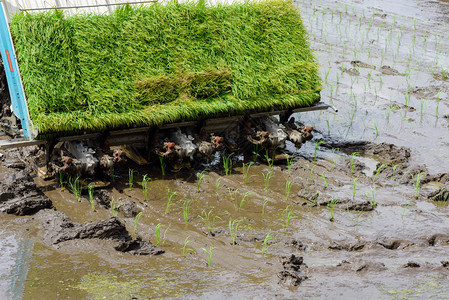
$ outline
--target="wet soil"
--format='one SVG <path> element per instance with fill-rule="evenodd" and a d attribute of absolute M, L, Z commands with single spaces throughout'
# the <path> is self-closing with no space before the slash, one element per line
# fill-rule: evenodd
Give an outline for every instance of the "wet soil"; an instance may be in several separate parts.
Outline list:
<path fill-rule="evenodd" d="M 444 116 L 449 115 L 449 92 L 445 70 L 449 68 L 448 3 L 435 1 L 297 1 L 321 67 L 323 82 L 322 100 L 338 107 L 338 113 L 331 110 L 297 115 L 296 119 L 315 128 L 314 139 L 297 151 L 289 143 L 286 150 L 296 157 L 292 165 L 278 164 L 271 167 L 257 157 L 246 176 L 242 167 L 243 158 L 235 154 L 231 176 L 224 176 L 219 156 L 203 167 L 162 176 L 159 166 L 139 166 L 132 163 L 115 170 L 113 178 L 100 178 L 110 183 L 109 187 L 95 190 L 91 202 L 85 193 L 78 200 L 65 182 L 61 187 L 59 180 L 42 181 L 31 171 L 33 163 L 27 160 L 40 155 L 35 149 L 1 152 L 0 190 L 2 269 L 0 280 L 6 298 L 17 295 L 27 299 L 43 298 L 134 299 L 175 297 L 184 298 L 230 298 L 397 299 L 448 298 L 449 251 L 449 123 Z M 150 178 L 147 195 L 143 195 L 142 178 L 146 173 Z M 129 185 L 128 168 L 135 170 L 133 184 Z M 198 183 L 196 173 L 207 170 L 207 175 Z"/>

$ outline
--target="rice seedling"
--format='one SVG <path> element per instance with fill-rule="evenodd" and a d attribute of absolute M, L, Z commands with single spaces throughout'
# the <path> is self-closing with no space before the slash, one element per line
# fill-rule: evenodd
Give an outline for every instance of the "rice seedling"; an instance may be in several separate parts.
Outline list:
<path fill-rule="evenodd" d="M 319 192 L 317 190 L 310 200 L 311 202 L 310 208 L 318 206 L 317 205 L 317 201 L 319 196 Z"/>
<path fill-rule="evenodd" d="M 161 169 L 162 176 L 165 176 L 166 174 L 166 165 L 165 158 L 161 156 L 159 156 L 160 167 Z"/>
<path fill-rule="evenodd" d="M 392 175 L 392 187 L 394 191 L 395 185 L 395 181 L 396 169 L 399 165 L 400 167 L 400 164 L 397 164 L 393 166 L 392 169 L 393 174 Z"/>
<path fill-rule="evenodd" d="M 183 202 L 182 206 L 182 210 L 183 216 L 185 223 L 188 223 L 189 219 L 189 217 L 190 207 L 193 201 L 194 200 L 189 199 L 185 199 Z"/>
<path fill-rule="evenodd" d="M 223 161 L 223 167 L 225 171 L 225 175 L 227 176 L 231 174 L 232 170 L 232 161 L 231 157 L 233 154 L 232 152 L 231 154 L 227 156 L 223 155 L 222 159 Z"/>
<path fill-rule="evenodd" d="M 142 179 L 142 190 L 144 197 L 144 201 L 147 201 L 148 193 L 148 182 L 151 181 L 151 178 L 147 177 L 147 174 L 145 174 Z"/>
<path fill-rule="evenodd" d="M 420 105 L 420 111 L 421 119 L 422 119 L 424 111 L 424 100 L 421 100 Z"/>
<path fill-rule="evenodd" d="M 440 117 L 439 116 L 439 108 L 440 96 L 441 92 L 440 91 L 437 95 L 437 97 L 436 102 L 437 100 L 436 109 L 436 118 Z"/>
<path fill-rule="evenodd" d="M 410 203 L 406 201 L 408 200 L 404 199 L 405 201 L 403 207 L 403 211 L 402 216 L 403 218 L 406 212 L 406 208 L 407 210 L 408 206 L 410 206 Z"/>
<path fill-rule="evenodd" d="M 288 174 L 291 175 L 291 167 L 294 162 L 298 160 L 298 158 L 294 157 L 288 157 L 287 160 L 287 166 Z"/>
<path fill-rule="evenodd" d="M 264 219 L 265 211 L 267 203 L 268 205 L 269 200 L 267 199 L 265 199 L 263 204 L 262 207 L 262 219 Z"/>
<path fill-rule="evenodd" d="M 266 173 L 262 173 L 264 180 L 264 186 L 265 194 L 268 194 L 269 182 L 272 177 L 272 175 L 273 175 L 271 171 L 267 171 Z"/>
<path fill-rule="evenodd" d="M 286 182 L 286 187 L 285 196 L 287 202 L 290 196 L 292 184 L 292 181 L 288 180 Z"/>
<path fill-rule="evenodd" d="M 240 202 L 239 209 L 242 209 L 243 205 L 246 201 L 247 196 L 252 193 L 251 191 L 247 191 L 247 192 L 243 194 Z"/>
<path fill-rule="evenodd" d="M 267 149 L 266 152 L 264 156 L 267 163 L 271 171 L 273 168 L 274 160 L 270 158 L 268 151 Z"/>
<path fill-rule="evenodd" d="M 422 177 L 424 174 L 423 172 L 419 172 L 416 176 L 416 179 L 414 183 L 415 191 L 415 199 L 417 199 L 419 194 L 420 185 L 420 181 Z"/>
<path fill-rule="evenodd" d="M 358 179 L 359 178 L 355 178 L 353 182 L 353 191 L 352 198 L 353 202 L 355 200 L 356 190 L 356 186 Z"/>
<path fill-rule="evenodd" d="M 219 197 L 219 191 L 220 183 L 222 179 L 223 178 L 219 178 L 216 180 L 215 187 L 215 193 L 218 201 Z"/>
<path fill-rule="evenodd" d="M 130 168 L 129 168 L 128 179 L 129 184 L 129 188 L 131 191 L 133 186 L 134 170 Z"/>
<path fill-rule="evenodd" d="M 94 199 L 94 192 L 93 187 L 90 183 L 88 186 L 88 189 L 89 201 L 91 205 L 91 209 L 94 211 L 95 210 Z"/>
<path fill-rule="evenodd" d="M 373 122 L 374 127 L 376 134 L 375 138 L 377 138 L 379 135 L 378 127 L 376 122 Z"/>
<path fill-rule="evenodd" d="M 381 171 L 381 170 L 387 166 L 386 164 L 381 164 L 377 169 L 375 174 L 372 179 L 373 183 L 375 183 L 377 177 Z"/>
<path fill-rule="evenodd" d="M 406 171 L 402 176 L 398 183 L 400 184 L 405 176 L 408 174 L 409 174 L 410 171 Z"/>
<path fill-rule="evenodd" d="M 239 189 L 234 189 L 228 188 L 228 193 L 230 197 L 230 201 L 233 203 L 235 208 L 237 208 L 236 200 L 237 198 L 237 194 Z"/>
<path fill-rule="evenodd" d="M 198 172 L 196 173 L 197 183 L 197 193 L 199 193 L 201 183 L 203 179 L 207 174 L 207 171 L 201 171 L 203 172 Z"/>
<path fill-rule="evenodd" d="M 161 230 L 160 230 L 163 225 L 160 223 L 159 222 L 156 226 L 155 233 L 156 241 L 156 245 L 159 246 L 163 244 L 164 242 L 161 237 Z M 165 238 L 164 239 L 165 241 Z"/>
<path fill-rule="evenodd" d="M 327 181 L 324 170 L 321 174 L 321 177 L 323 180 L 326 188 L 328 188 L 328 184 Z"/>
<path fill-rule="evenodd" d="M 447 71 L 442 67 L 444 66 L 439 67 L 441 68 L 441 73 L 442 77 L 444 80 L 448 79 L 448 71 Z"/>
<path fill-rule="evenodd" d="M 271 247 L 272 246 L 268 244 L 269 241 L 273 239 L 273 237 L 271 235 L 271 229 L 270 229 L 264 240 L 262 244 L 262 247 L 261 252 L 263 256 L 267 250 L 268 250 L 270 246 Z"/>
<path fill-rule="evenodd" d="M 353 174 L 355 173 L 354 166 L 354 159 L 356 156 L 360 156 L 360 153 L 356 152 L 355 152 L 351 154 L 350 159 L 350 163 L 351 173 Z"/>
<path fill-rule="evenodd" d="M 79 176 L 77 176 L 72 182 L 72 178 L 69 177 L 69 185 L 71 190 L 75 197 L 78 202 L 81 202 L 81 185 L 79 181 Z"/>
<path fill-rule="evenodd" d="M 232 245 L 236 245 L 236 240 L 238 228 L 240 225 L 242 221 L 243 220 L 237 219 L 234 220 L 230 219 L 228 225 L 231 238 L 231 243 Z"/>
<path fill-rule="evenodd" d="M 111 214 L 113 217 L 117 217 L 118 213 L 118 209 L 117 202 L 114 198 L 112 198 L 109 203 L 109 205 L 111 209 Z"/>
<path fill-rule="evenodd" d="M 285 209 L 280 209 L 280 217 L 283 225 L 283 229 L 288 230 L 290 223 L 291 217 L 292 217 L 294 213 L 293 209 L 291 205 L 287 205 Z"/>
<path fill-rule="evenodd" d="M 332 156 L 331 160 L 333 165 L 332 167 L 332 171 L 334 167 L 335 167 L 336 163 L 336 157 L 339 153 L 340 149 L 339 148 L 335 148 L 333 149 L 332 150 Z"/>
<path fill-rule="evenodd" d="M 365 214 L 365 212 L 361 211 L 362 212 L 358 212 L 356 218 L 356 231 L 358 231 L 360 219 L 363 214 Z"/>
<path fill-rule="evenodd" d="M 252 145 L 253 161 L 254 163 L 257 162 L 257 159 L 261 150 L 262 150 L 262 147 L 258 145 Z"/>
<path fill-rule="evenodd" d="M 165 214 L 167 215 L 169 213 L 172 202 L 172 201 L 174 197 L 177 193 L 178 192 L 173 192 L 168 189 L 168 199 L 166 205 Z"/>
<path fill-rule="evenodd" d="M 317 161 L 317 150 L 319 146 L 320 145 L 326 142 L 324 141 L 320 140 L 322 141 L 316 141 L 314 147 L 314 161 Z"/>
<path fill-rule="evenodd" d="M 140 212 L 136 215 L 134 223 L 134 233 L 137 234 L 137 228 L 138 222 L 143 213 L 144 212 Z"/>
<path fill-rule="evenodd" d="M 328 205 L 329 213 L 329 219 L 332 223 L 334 219 L 334 210 L 335 206 L 339 201 L 339 199 L 334 197 L 332 197 L 331 200 Z"/>
<path fill-rule="evenodd" d="M 247 163 L 243 163 L 242 167 L 243 179 L 244 184 L 246 184 L 248 179 L 249 179 L 248 175 L 250 168 L 254 163 L 255 162 L 251 162 Z"/>
<path fill-rule="evenodd" d="M 410 99 L 410 95 L 411 94 L 407 93 L 404 95 L 405 101 L 405 106 L 408 106 Z"/>
<path fill-rule="evenodd" d="M 188 243 L 190 242 L 189 238 L 191 237 L 189 235 L 185 240 L 182 249 L 181 247 L 182 251 L 181 253 L 182 257 L 184 257 L 189 253 L 191 253 L 196 254 L 196 250 L 192 248 L 187 247 Z"/>
<path fill-rule="evenodd" d="M 328 77 L 331 70 L 331 68 L 328 68 L 325 72 L 325 81 L 326 85 L 328 82 Z"/>
<path fill-rule="evenodd" d="M 308 180 L 312 180 L 313 168 L 314 170 L 315 166 L 311 166 L 308 164 L 305 165 L 307 166 L 309 171 L 309 175 Z"/>
<path fill-rule="evenodd" d="M 64 173 L 61 171 L 59 171 L 59 185 L 62 191 L 63 189 L 64 191 L 64 183 L 65 185 L 64 177 Z"/>
<path fill-rule="evenodd" d="M 371 205 L 375 208 L 377 205 L 375 198 L 375 189 L 374 185 L 371 189 L 371 193 L 367 192 L 365 192 L 365 196 L 369 201 Z"/>
<path fill-rule="evenodd" d="M 207 250 L 204 248 L 201 249 L 206 253 L 208 257 L 207 261 L 207 265 L 209 266 L 211 265 L 213 250 L 217 248 L 215 247 L 211 247 L 210 245 L 209 250 Z"/>
<path fill-rule="evenodd" d="M 217 218 L 220 219 L 222 219 L 218 216 L 211 217 L 211 214 L 213 210 L 213 208 L 208 211 L 207 213 L 203 208 L 202 214 L 198 216 L 202 221 L 205 225 L 209 231 L 209 233 L 213 236 L 215 236 L 215 222 Z"/>

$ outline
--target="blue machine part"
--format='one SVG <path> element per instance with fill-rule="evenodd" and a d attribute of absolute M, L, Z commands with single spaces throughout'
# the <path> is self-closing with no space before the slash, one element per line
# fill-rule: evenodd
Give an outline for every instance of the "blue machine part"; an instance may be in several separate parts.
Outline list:
<path fill-rule="evenodd" d="M 24 138 L 27 140 L 33 140 L 37 134 L 37 130 L 33 126 L 32 122 L 30 118 L 27 104 L 23 87 L 13 44 L 5 11 L 4 3 L 1 1 L 0 22 L 0 51 L 6 75 L 7 82 L 10 94 L 13 112 L 20 121 L 22 126 Z"/>

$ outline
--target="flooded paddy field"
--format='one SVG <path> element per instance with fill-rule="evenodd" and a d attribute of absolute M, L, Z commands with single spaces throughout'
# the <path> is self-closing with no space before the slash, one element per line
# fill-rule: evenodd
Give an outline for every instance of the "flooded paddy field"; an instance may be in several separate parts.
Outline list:
<path fill-rule="evenodd" d="M 82 299 L 214 298 L 351 299 L 363 297 L 367 299 L 444 299 L 449 297 L 449 169 L 449 36 L 448 3 L 443 1 L 296 1 L 310 34 L 311 45 L 320 63 L 323 82 L 322 100 L 338 109 L 294 115 L 296 120 L 315 128 L 314 139 L 297 151 L 290 145 L 286 148 L 295 158 L 285 163 L 269 165 L 259 156 L 244 158 L 234 154 L 230 174 L 226 175 L 220 156 L 208 164 L 198 164 L 192 169 L 163 175 L 158 165 L 140 166 L 130 162 L 116 170 L 113 178 L 102 178 L 107 186 L 77 195 L 72 192 L 68 179 L 44 181 L 30 173 L 30 164 L 26 158 L 36 155 L 35 148 L 2 152 L 0 171 L 0 247 L 2 251 L 0 272 L 1 298 L 20 299 Z"/>

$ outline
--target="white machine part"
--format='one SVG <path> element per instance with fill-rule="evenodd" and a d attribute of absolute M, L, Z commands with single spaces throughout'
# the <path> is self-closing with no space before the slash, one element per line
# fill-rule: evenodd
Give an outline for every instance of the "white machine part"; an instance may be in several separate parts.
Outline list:
<path fill-rule="evenodd" d="M 273 117 L 269 117 L 263 120 L 266 129 L 270 134 L 273 139 L 273 144 L 281 145 L 286 141 L 288 136 L 286 132 L 285 131 L 285 126 L 279 123 L 278 122 L 277 120 L 272 118 Z"/>
<path fill-rule="evenodd" d="M 98 164 L 98 160 L 95 156 L 95 151 L 82 142 L 74 141 L 76 142 L 65 142 L 64 146 L 76 159 L 81 166 L 80 171 L 84 174 L 95 175 L 95 169 Z"/>
<path fill-rule="evenodd" d="M 193 156 L 196 152 L 198 148 L 198 146 L 194 143 L 194 139 L 191 135 L 187 135 L 185 134 L 178 128 L 177 130 L 171 133 L 171 139 L 176 145 L 180 146 L 182 150 L 181 157 L 187 157 L 192 158 Z"/>
<path fill-rule="evenodd" d="M 14 15 L 22 11 L 48 11 L 54 9 L 62 9 L 66 15 L 83 14 L 105 14 L 112 13 L 118 6 L 126 4 L 139 6 L 142 5 L 150 5 L 153 3 L 166 3 L 171 0 L 92 0 L 0 0 L 5 5 L 6 15 L 9 23 Z M 236 0 L 208 0 L 206 4 L 228 4 L 236 2 Z M 191 0 L 178 0 L 180 3 L 189 1 Z"/>

